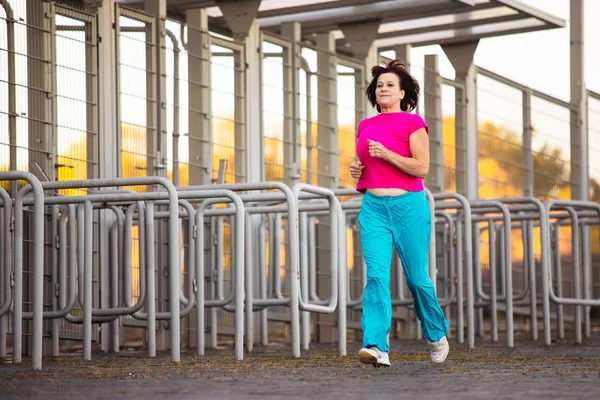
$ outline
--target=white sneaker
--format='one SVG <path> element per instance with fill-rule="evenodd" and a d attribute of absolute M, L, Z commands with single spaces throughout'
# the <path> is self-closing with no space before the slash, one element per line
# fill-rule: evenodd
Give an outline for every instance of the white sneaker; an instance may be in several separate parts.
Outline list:
<path fill-rule="evenodd" d="M 370 348 L 362 348 L 359 352 L 359 359 L 361 363 L 366 364 L 370 364 L 376 367 L 389 367 L 391 364 L 389 360 L 389 356 L 388 352 L 383 352 L 375 347 Z"/>
<path fill-rule="evenodd" d="M 430 355 L 432 363 L 443 363 L 446 359 L 449 352 L 449 346 L 446 335 L 439 340 L 435 342 L 429 342 L 430 348 Z"/>

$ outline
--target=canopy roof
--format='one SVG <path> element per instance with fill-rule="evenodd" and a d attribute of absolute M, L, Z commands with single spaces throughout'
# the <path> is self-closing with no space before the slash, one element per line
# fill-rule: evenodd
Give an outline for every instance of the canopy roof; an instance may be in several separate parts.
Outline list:
<path fill-rule="evenodd" d="M 349 26 L 358 26 L 362 24 L 373 33 L 366 36 L 374 36 L 374 45 L 383 51 L 404 44 L 419 45 L 460 43 L 488 37 L 555 28 L 565 26 L 564 20 L 516 0 L 262 0 L 258 6 L 257 18 L 262 29 L 279 33 L 280 25 L 285 22 L 299 22 L 302 27 L 302 35 L 306 38 L 318 33 L 332 32 L 336 39 L 336 47 L 342 52 L 347 51 L 350 44 L 346 39 L 343 30 Z M 219 0 L 167 0 L 168 13 L 173 15 L 184 14 L 187 9 L 206 7 L 212 29 L 230 31 L 219 4 Z M 237 1 L 233 0 L 225 0 L 239 9 L 258 4 L 258 0 Z M 141 0 L 117 0 L 118 3 L 139 3 Z"/>

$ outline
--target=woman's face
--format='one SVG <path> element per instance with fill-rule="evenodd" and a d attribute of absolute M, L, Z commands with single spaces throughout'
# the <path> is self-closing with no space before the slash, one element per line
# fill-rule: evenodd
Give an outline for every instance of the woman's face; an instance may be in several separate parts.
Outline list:
<path fill-rule="evenodd" d="M 381 74 L 378 78 L 376 90 L 376 100 L 380 107 L 387 109 L 393 109 L 397 108 L 400 109 L 400 101 L 404 96 L 404 90 L 401 90 L 399 77 L 395 73 L 389 72 Z"/>

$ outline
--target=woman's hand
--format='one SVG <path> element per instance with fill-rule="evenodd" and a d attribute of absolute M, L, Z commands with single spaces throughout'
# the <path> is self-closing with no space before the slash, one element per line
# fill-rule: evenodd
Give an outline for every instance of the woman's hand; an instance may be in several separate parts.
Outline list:
<path fill-rule="evenodd" d="M 350 164 L 350 174 L 351 172 L 352 177 L 357 179 L 361 177 L 364 166 L 360 161 L 356 161 Z"/>
<path fill-rule="evenodd" d="M 369 145 L 369 153 L 371 157 L 387 160 L 387 157 L 389 150 L 386 148 L 379 142 L 374 141 L 369 139 L 368 141 Z"/>

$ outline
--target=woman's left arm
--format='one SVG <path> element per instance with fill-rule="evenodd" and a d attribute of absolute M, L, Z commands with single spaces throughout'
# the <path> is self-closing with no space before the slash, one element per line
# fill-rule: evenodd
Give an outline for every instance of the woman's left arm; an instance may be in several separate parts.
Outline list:
<path fill-rule="evenodd" d="M 380 158 L 390 163 L 396 167 L 409 174 L 423 179 L 427 176 L 429 168 L 429 139 L 425 129 L 421 128 L 414 132 L 410 137 L 409 141 L 412 157 L 404 157 L 384 147 L 381 143 L 369 140 L 369 152 L 372 157 Z"/>

